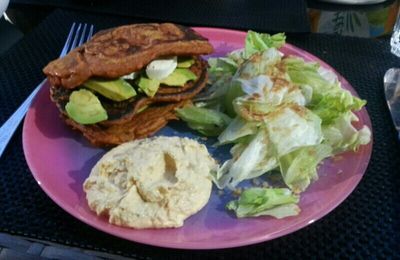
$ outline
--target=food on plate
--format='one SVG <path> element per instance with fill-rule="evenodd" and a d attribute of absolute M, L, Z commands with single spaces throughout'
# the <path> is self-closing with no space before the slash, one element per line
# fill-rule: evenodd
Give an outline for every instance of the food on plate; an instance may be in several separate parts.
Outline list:
<path fill-rule="evenodd" d="M 229 210 L 233 210 L 238 218 L 262 216 L 265 215 L 272 216 L 276 218 L 283 218 L 300 214 L 300 209 L 297 204 L 299 201 L 299 196 L 294 194 L 288 188 L 269 188 L 253 187 L 244 190 L 240 195 L 239 199 L 230 201 L 225 207 Z"/>
<path fill-rule="evenodd" d="M 186 138 L 160 136 L 127 142 L 116 147 L 105 154 L 96 164 L 83 185 L 89 207 L 99 215 L 104 215 L 108 217 L 109 222 L 116 225 L 137 228 L 158 228 L 179 227 L 183 225 L 185 219 L 199 211 L 208 201 L 212 190 L 211 172 L 217 170 L 217 163 L 209 154 L 206 147 L 194 140 Z"/>
<path fill-rule="evenodd" d="M 55 102 L 67 124 L 78 130 L 93 144 L 97 146 L 111 146 L 153 134 L 166 125 L 169 120 L 177 119 L 174 110 L 186 104 L 205 87 L 208 77 L 207 71 L 208 63 L 202 59 L 200 55 L 213 53 L 213 46 L 203 37 L 190 28 L 170 23 L 162 24 L 137 24 L 123 26 L 98 32 L 86 43 L 72 51 L 66 56 L 50 62 L 43 70 L 51 85 L 51 100 Z"/>
<path fill-rule="evenodd" d="M 227 204 L 227 208 L 234 211 L 238 217 L 269 215 L 276 217 L 294 216 L 301 211 L 297 206 L 298 195 L 305 191 L 312 182 L 318 179 L 318 167 L 325 159 L 346 151 L 356 151 L 362 145 L 368 144 L 371 139 L 371 130 L 365 125 L 354 125 L 359 119 L 356 113 L 367 103 L 342 87 L 335 73 L 316 62 L 309 62 L 299 57 L 284 54 L 278 50 L 285 44 L 285 35 L 281 33 L 273 35 L 264 34 L 248 31 L 244 48 L 233 51 L 222 57 L 208 59 L 211 87 L 195 98 L 193 103 L 177 110 L 177 115 L 195 130 L 204 135 L 217 136 L 217 145 L 232 144 L 230 151 L 232 158 L 223 162 L 212 179 L 218 188 L 234 190 L 239 187 L 245 189 L 238 200 L 233 200 Z M 253 180 L 260 177 L 267 178 L 278 172 L 282 186 L 265 188 L 255 187 L 243 187 L 247 180 Z"/>

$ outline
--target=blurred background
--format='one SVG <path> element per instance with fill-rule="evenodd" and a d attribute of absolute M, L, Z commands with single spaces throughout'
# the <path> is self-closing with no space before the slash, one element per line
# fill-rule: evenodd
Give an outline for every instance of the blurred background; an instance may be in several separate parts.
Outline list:
<path fill-rule="evenodd" d="M 336 1 L 342 4 L 334 4 L 335 0 L 329 0 L 330 4 L 324 1 L 310 0 L 307 3 L 310 22 L 312 32 L 334 34 L 362 37 L 380 37 L 391 34 L 398 13 L 399 5 L 399 0 L 393 0 L 385 1 L 379 0 L 363 0 L 354 1 L 356 0 L 338 0 Z M 358 3 L 357 5 L 343 4 L 343 2 L 354 3 L 354 2 Z M 370 2 L 380 2 L 374 4 Z"/>
<path fill-rule="evenodd" d="M 353 36 L 358 37 L 384 37 L 391 34 L 399 9 L 399 0 L 303 0 L 307 2 L 307 11 L 310 28 L 310 32 Z M 5 11 L 0 20 L 0 55 L 4 52 L 27 33 L 28 33 L 50 13 L 55 9 L 59 7 L 78 10 L 94 11 L 101 5 L 109 4 L 109 2 L 100 0 L 94 1 L 59 0 L 60 1 L 20 0 L 0 0 L 0 13 Z"/>

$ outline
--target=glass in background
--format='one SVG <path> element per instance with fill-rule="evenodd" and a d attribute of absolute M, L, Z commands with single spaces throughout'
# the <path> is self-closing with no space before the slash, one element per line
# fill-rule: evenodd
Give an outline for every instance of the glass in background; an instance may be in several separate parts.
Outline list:
<path fill-rule="evenodd" d="M 391 47 L 391 52 L 397 56 L 400 57 L 400 17 L 398 12 L 396 22 L 393 29 L 393 33 L 392 34 L 390 43 Z"/>
<path fill-rule="evenodd" d="M 3 14 L 6 10 L 9 3 L 9 0 L 0 0 L 0 18 L 1 18 Z"/>
<path fill-rule="evenodd" d="M 356 5 L 358 6 L 331 4 L 322 4 L 315 1 L 309 1 L 308 10 L 312 32 L 343 35 L 369 38 L 374 37 L 378 37 L 391 34 L 393 27 L 395 23 L 399 7 L 399 0 L 391 0 L 381 4 L 367 5 Z"/>

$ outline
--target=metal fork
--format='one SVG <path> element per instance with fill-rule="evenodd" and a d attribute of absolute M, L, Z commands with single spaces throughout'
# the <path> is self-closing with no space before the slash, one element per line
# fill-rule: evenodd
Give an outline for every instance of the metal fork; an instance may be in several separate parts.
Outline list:
<path fill-rule="evenodd" d="M 32 92 L 27 98 L 20 106 L 0 128 L 0 157 L 1 157 L 6 147 L 17 128 L 20 123 L 24 117 L 33 99 L 41 88 L 46 82 L 45 78 Z M 60 58 L 64 56 L 73 49 L 82 44 L 91 38 L 93 33 L 94 27 L 93 25 L 84 24 L 84 25 L 80 23 L 78 24 L 73 23 L 71 27 L 70 31 L 64 46 L 60 54 Z"/>

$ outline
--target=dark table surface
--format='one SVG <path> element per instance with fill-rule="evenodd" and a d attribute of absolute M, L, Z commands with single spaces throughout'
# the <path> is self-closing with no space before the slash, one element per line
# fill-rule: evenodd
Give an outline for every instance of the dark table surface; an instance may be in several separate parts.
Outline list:
<path fill-rule="evenodd" d="M 250 27 L 256 30 L 273 31 L 278 32 L 282 31 L 291 32 L 308 32 L 310 29 L 308 17 L 306 14 L 306 1 L 302 0 L 295 1 L 289 0 L 262 0 L 247 1 L 225 0 L 214 1 L 206 0 L 189 2 L 185 0 L 164 1 L 162 0 L 138 0 L 134 1 L 120 0 L 109 1 L 97 0 L 85 1 L 63 0 L 58 1 L 44 0 L 12 0 L 11 5 L 27 5 L 36 6 L 53 7 L 91 12 L 99 14 L 108 14 L 140 18 L 151 19 L 154 21 L 170 21 L 185 24 L 243 29 Z"/>
<path fill-rule="evenodd" d="M 349 81 L 361 97 L 368 101 L 367 109 L 372 121 L 374 139 L 373 154 L 363 179 L 351 195 L 338 207 L 325 217 L 309 226 L 289 235 L 270 241 L 253 245 L 231 249 L 209 250 L 183 250 L 159 248 L 120 239 L 96 230 L 74 218 L 65 212 L 49 199 L 35 182 L 25 161 L 22 146 L 22 126 L 18 129 L 9 146 L 0 161 L 0 211 L 4 213 L 0 219 L 0 231 L 11 235 L 90 250 L 140 259 L 184 259 L 188 258 L 201 259 L 207 258 L 230 259 L 252 258 L 256 259 L 275 258 L 341 258 L 348 257 L 371 258 L 399 258 L 400 228 L 400 149 L 384 98 L 382 79 L 386 69 L 400 65 L 399 59 L 390 53 L 389 38 L 371 39 L 304 33 L 288 34 L 288 42 L 313 53 L 332 66 Z M 48 61 L 57 56 L 72 22 L 76 21 L 93 23 L 99 29 L 127 23 L 152 21 L 151 18 L 105 15 L 73 11 L 55 10 L 46 19 L 0 57 L 0 125 L 6 120 L 43 77 L 41 69 Z M 248 25 L 241 28 L 254 29 Z"/>

